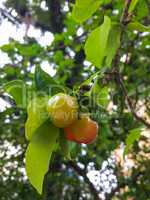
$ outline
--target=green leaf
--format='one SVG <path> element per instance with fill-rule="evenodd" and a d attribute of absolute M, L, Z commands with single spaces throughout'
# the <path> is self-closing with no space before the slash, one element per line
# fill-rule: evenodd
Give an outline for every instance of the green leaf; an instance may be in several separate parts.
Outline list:
<path fill-rule="evenodd" d="M 42 47 L 38 44 L 27 45 L 21 44 L 17 44 L 17 47 L 19 52 L 22 56 L 31 57 L 37 56 L 42 50 Z"/>
<path fill-rule="evenodd" d="M 18 107 L 26 107 L 26 84 L 21 80 L 14 80 L 12 81 L 11 81 L 7 83 L 3 86 L 4 91 L 11 95 L 15 101 Z"/>
<path fill-rule="evenodd" d="M 121 30 L 120 32 L 120 27 L 116 26 L 113 26 L 110 31 L 107 45 L 107 55 L 106 59 L 105 63 L 106 61 L 106 66 L 110 67 L 112 63 L 113 59 L 116 54 L 116 52 L 120 45 L 120 36 Z"/>
<path fill-rule="evenodd" d="M 13 52 L 14 50 L 15 45 L 14 42 L 10 42 L 12 43 L 6 44 L 0 47 L 0 48 L 3 52 L 10 53 L 8 52 Z"/>
<path fill-rule="evenodd" d="M 10 65 L 5 65 L 3 68 L 4 72 L 6 73 L 8 77 L 12 78 L 12 77 L 16 76 L 16 71 L 15 67 L 14 67 Z"/>
<path fill-rule="evenodd" d="M 101 85 L 99 82 L 99 79 L 97 79 L 94 84 L 93 87 L 92 87 L 90 92 L 91 92 L 92 97 L 97 105 L 104 107 L 108 105 L 109 101 L 109 88 L 107 86 L 103 87 Z"/>
<path fill-rule="evenodd" d="M 100 89 L 100 93 L 99 93 L 97 101 L 98 101 L 98 105 L 106 107 L 108 105 L 109 101 L 109 88 L 106 86 Z"/>
<path fill-rule="evenodd" d="M 59 129 L 55 127 L 51 124 L 49 122 L 45 122 L 36 132 L 36 133 L 29 144 L 28 148 L 27 149 L 25 157 L 26 163 L 26 169 L 27 175 L 31 183 L 36 189 L 42 195 L 44 177 L 47 172 L 49 168 L 50 159 L 53 152 L 56 148 L 58 135 L 59 133 Z"/>
<path fill-rule="evenodd" d="M 36 130 L 49 118 L 48 114 L 47 109 L 48 96 L 44 96 L 46 97 L 36 97 L 30 101 L 27 109 L 28 117 L 25 126 L 25 134 L 27 139 L 30 140 L 31 140 L 32 137 L 35 132 L 36 134 Z"/>
<path fill-rule="evenodd" d="M 72 17 L 73 15 L 74 20 L 80 23 L 84 22 L 86 20 L 91 17 L 93 13 L 97 10 L 101 3 L 101 0 L 76 0 L 76 2 L 73 8 Z"/>
<path fill-rule="evenodd" d="M 136 10 L 138 11 L 136 13 L 136 17 L 139 21 L 140 20 L 149 15 L 149 10 L 147 0 L 140 0 L 139 2 Z"/>
<path fill-rule="evenodd" d="M 150 32 L 150 26 L 145 26 L 142 24 L 136 21 L 134 22 L 132 22 L 128 24 L 128 29 L 131 30 L 135 30 L 141 32 Z"/>
<path fill-rule="evenodd" d="M 105 16 L 104 19 L 104 23 L 93 31 L 92 32 L 89 36 L 86 42 L 85 47 L 86 59 L 94 64 L 95 66 L 100 68 L 102 66 L 103 60 L 106 55 L 106 50 L 108 38 L 111 25 L 111 21 L 109 17 Z"/>
<path fill-rule="evenodd" d="M 54 78 L 53 78 L 48 74 L 42 70 L 40 66 L 37 66 L 35 72 L 35 81 L 37 89 L 43 91 L 41 92 L 45 92 L 51 96 L 56 94 L 60 92 L 65 92 L 64 88 L 55 81 Z"/>
<path fill-rule="evenodd" d="M 135 7 L 138 2 L 138 0 L 132 0 L 129 8 L 129 12 L 132 12 L 135 8 Z"/>
<path fill-rule="evenodd" d="M 143 128 L 139 127 L 141 128 L 138 128 L 130 130 L 129 134 L 126 139 L 126 143 L 125 141 L 126 145 L 124 152 L 124 156 L 127 154 L 135 141 L 139 140 L 141 133 L 141 129 Z"/>

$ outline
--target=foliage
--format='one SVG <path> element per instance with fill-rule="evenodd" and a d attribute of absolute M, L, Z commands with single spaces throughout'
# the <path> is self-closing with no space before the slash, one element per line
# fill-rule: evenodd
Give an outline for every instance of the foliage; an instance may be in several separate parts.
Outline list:
<path fill-rule="evenodd" d="M 143 0 L 122 1 L 100 0 L 78 0 L 68 2 L 64 0 L 45 1 L 27 1 L 19 0 L 17 4 L 11 0 L 7 0 L 3 16 L 13 23 L 29 20 L 29 15 L 32 19 L 32 24 L 43 32 L 48 31 L 52 33 L 54 38 L 52 44 L 42 47 L 36 38 L 31 38 L 26 35 L 23 43 L 10 38 L 9 43 L 1 46 L 0 50 L 9 56 L 10 62 L 0 68 L 0 82 L 1 86 L 0 98 L 10 105 L 0 112 L 0 148 L 1 152 L 0 171 L 0 193 L 3 200 L 12 199 L 29 200 L 42 199 L 31 186 L 22 171 L 25 165 L 23 161 L 26 149 L 26 171 L 31 183 L 39 192 L 44 194 L 44 199 L 72 199 L 98 199 L 100 194 L 104 193 L 106 199 L 132 199 L 148 200 L 150 191 L 150 181 L 149 177 L 150 169 L 149 153 L 150 105 L 149 101 L 150 83 L 149 67 L 150 39 L 149 14 L 150 10 L 149 1 Z M 77 97 L 81 112 L 90 113 L 92 119 L 98 122 L 100 127 L 98 137 L 94 144 L 85 146 L 65 141 L 63 129 L 58 129 L 51 124 L 46 109 L 47 99 L 61 91 Z M 118 181 L 116 187 L 106 191 L 102 185 L 94 189 L 94 183 L 90 182 L 87 176 L 91 162 L 96 170 L 100 170 L 104 163 L 119 149 L 122 144 L 125 144 L 124 151 L 125 159 L 132 161 L 136 165 L 125 173 L 124 168 L 127 160 L 121 162 L 123 155 L 117 153 L 114 172 Z M 47 62 L 51 70 L 56 70 L 56 74 L 52 76 L 44 71 L 41 67 L 43 60 Z M 18 17 L 4 15 L 8 8 L 16 11 Z M 45 2 L 47 6 L 45 10 L 40 6 Z M 10 147 L 15 149 L 11 155 Z M 25 140 L 25 135 L 29 142 Z"/>

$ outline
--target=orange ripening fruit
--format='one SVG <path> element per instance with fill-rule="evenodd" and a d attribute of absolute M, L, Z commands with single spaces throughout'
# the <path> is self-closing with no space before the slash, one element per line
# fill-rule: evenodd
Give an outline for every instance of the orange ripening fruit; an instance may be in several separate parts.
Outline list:
<path fill-rule="evenodd" d="M 78 104 L 75 98 L 66 94 L 60 93 L 58 93 L 49 99 L 48 103 L 47 110 L 51 119 L 53 123 L 56 127 L 63 128 L 70 125 L 71 124 L 77 119 L 78 113 Z"/>
<path fill-rule="evenodd" d="M 64 130 L 66 137 L 67 140 L 74 141 L 78 143 L 90 144 L 91 143 L 96 139 L 98 131 L 98 126 L 97 122 L 94 121 L 89 118 L 90 117 L 85 116 L 81 116 L 81 119 L 76 120 L 75 122 L 68 126 L 69 127 L 64 128 Z"/>

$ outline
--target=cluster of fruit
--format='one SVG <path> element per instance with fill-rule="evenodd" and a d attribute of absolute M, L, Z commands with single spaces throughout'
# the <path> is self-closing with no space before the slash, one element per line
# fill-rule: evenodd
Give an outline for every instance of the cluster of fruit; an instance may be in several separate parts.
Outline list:
<path fill-rule="evenodd" d="M 66 139 L 74 142 L 88 144 L 93 142 L 96 138 L 98 131 L 98 126 L 97 122 L 93 121 L 87 114 L 83 114 L 79 115 L 78 110 L 79 109 L 78 104 L 76 98 L 66 94 L 60 93 L 49 99 L 47 109 L 52 122 L 55 126 L 60 128 L 64 128 L 64 131 Z"/>

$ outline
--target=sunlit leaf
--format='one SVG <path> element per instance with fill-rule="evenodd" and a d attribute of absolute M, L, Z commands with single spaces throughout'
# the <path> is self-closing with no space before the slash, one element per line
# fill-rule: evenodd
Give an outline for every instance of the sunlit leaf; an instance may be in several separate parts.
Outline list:
<path fill-rule="evenodd" d="M 30 102 L 27 109 L 28 117 L 25 126 L 25 130 L 26 138 L 30 141 L 33 135 L 36 131 L 48 118 L 47 106 L 48 98 L 47 96 L 44 97 L 36 97 L 32 100 Z"/>
<path fill-rule="evenodd" d="M 106 50 L 108 38 L 111 25 L 111 21 L 109 17 L 105 16 L 104 21 L 104 23 L 93 31 L 92 32 L 89 36 L 86 42 L 85 47 L 86 59 L 91 62 L 97 67 L 101 67 L 103 62 L 103 60 L 106 55 Z"/>
<path fill-rule="evenodd" d="M 49 122 L 45 122 L 36 132 L 36 133 L 29 144 L 28 148 L 27 148 L 25 160 L 26 160 L 26 169 L 27 175 L 31 183 L 41 195 L 42 194 L 44 177 L 47 172 L 49 168 L 50 159 L 53 152 L 56 148 L 56 142 L 58 137 L 59 131 L 59 129 L 55 127 L 48 121 Z"/>
<path fill-rule="evenodd" d="M 129 8 L 129 12 L 132 12 L 135 8 L 136 4 L 137 6 L 138 0 L 132 0 Z"/>
<path fill-rule="evenodd" d="M 100 3 L 103 1 L 99 0 L 76 0 L 73 10 L 72 15 L 75 20 L 80 23 L 84 22 L 86 20 L 91 17 L 93 13 L 97 10 L 100 5 Z"/>
<path fill-rule="evenodd" d="M 120 45 L 120 27 L 116 26 L 113 26 L 110 31 L 107 45 L 107 55 L 106 59 L 105 63 L 106 61 L 106 66 L 109 66 L 110 68 L 113 59 L 116 54 L 116 52 Z"/>

